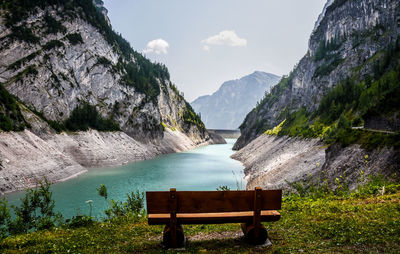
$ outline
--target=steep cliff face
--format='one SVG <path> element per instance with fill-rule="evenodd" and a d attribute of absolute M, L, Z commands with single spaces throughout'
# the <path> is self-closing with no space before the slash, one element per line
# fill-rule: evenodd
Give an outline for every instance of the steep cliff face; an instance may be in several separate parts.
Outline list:
<path fill-rule="evenodd" d="M 329 0 L 316 24 L 310 39 L 308 52 L 290 74 L 282 79 L 247 116 L 241 127 L 242 135 L 234 147 L 239 150 L 233 157 L 243 162 L 248 183 L 247 188 L 258 186 L 266 188 L 291 188 L 290 182 L 300 183 L 304 180 L 306 187 L 312 182 L 325 181 L 333 189 L 346 182 L 352 189 L 367 178 L 364 176 L 381 174 L 387 178 L 399 173 L 399 156 L 400 139 L 398 126 L 398 117 L 400 110 L 400 29 L 400 2 L 392 0 L 371 1 L 367 0 Z"/>
<path fill-rule="evenodd" d="M 272 128 L 280 123 L 291 113 L 303 109 L 308 112 L 315 112 L 318 108 L 322 99 L 330 90 L 348 77 L 355 77 L 360 83 L 373 73 L 376 62 L 383 56 L 383 51 L 388 49 L 391 45 L 395 44 L 400 32 L 400 2 L 393 0 L 380 0 L 376 1 L 364 0 L 336 0 L 328 1 L 324 14 L 317 23 L 309 41 L 309 48 L 306 54 L 300 61 L 291 74 L 286 77 L 276 86 L 271 91 L 261 102 L 259 106 L 249 113 L 241 126 L 242 135 L 235 145 L 234 149 L 240 149 L 266 130 Z"/>
<path fill-rule="evenodd" d="M 160 154 L 182 151 L 213 142 L 200 119 L 169 79 L 169 73 L 164 65 L 153 63 L 131 48 L 129 43 L 111 29 L 102 1 L 78 0 L 5 1 L 0 1 L 0 187 L 0 193 L 9 192 L 34 186 L 38 180 L 45 176 L 51 181 L 61 181 L 85 172 L 87 167 L 96 167 L 123 164 L 132 161 L 148 159 Z"/>
<path fill-rule="evenodd" d="M 102 0 L 93 0 L 93 2 L 98 9 L 103 15 L 108 25 L 111 27 L 111 22 L 108 16 L 108 10 L 105 8 L 104 3 Z"/>
<path fill-rule="evenodd" d="M 104 18 L 88 0 L 84 5 L 79 1 L 59 1 L 42 8 L 39 4 L 32 9 L 23 11 L 22 19 L 14 15 L 21 15 L 3 6 L 2 15 L 0 22 L 0 39 L 2 43 L 0 54 L 0 80 L 9 92 L 19 98 L 28 108 L 40 113 L 48 120 L 61 123 L 70 117 L 72 112 L 83 103 L 95 106 L 102 116 L 115 122 L 121 130 L 138 140 L 146 142 L 161 139 L 163 135 L 162 121 L 167 118 L 182 127 L 181 131 L 190 131 L 191 127 L 198 129 L 200 138 L 207 139 L 207 134 L 198 126 L 183 126 L 186 104 L 176 90 L 171 89 L 168 71 L 165 66 L 152 63 L 130 48 L 129 44 L 121 37 L 113 32 Z M 168 107 L 169 112 L 161 110 Z"/>
<path fill-rule="evenodd" d="M 280 77 L 274 74 L 257 71 L 256 72 L 236 80 L 225 81 L 216 92 L 210 95 L 200 97 L 191 103 L 196 112 L 200 113 L 203 121 L 208 129 L 238 129 L 239 126 L 248 112 L 252 109 L 265 93 L 269 91 L 271 87 L 278 83 Z"/>

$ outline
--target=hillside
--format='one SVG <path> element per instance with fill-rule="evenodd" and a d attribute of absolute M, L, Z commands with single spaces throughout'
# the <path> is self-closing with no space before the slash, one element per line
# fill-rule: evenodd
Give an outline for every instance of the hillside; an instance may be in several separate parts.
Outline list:
<path fill-rule="evenodd" d="M 85 171 L 87 167 L 122 164 L 126 162 L 151 158 L 159 154 L 180 151 L 202 144 L 213 142 L 200 119 L 169 79 L 168 69 L 163 64 L 153 63 L 131 48 L 130 44 L 119 34 L 113 31 L 101 1 L 95 1 L 96 7 L 91 0 L 72 0 L 18 1 L 1 0 L 0 5 L 0 121 L 1 136 L 0 153 L 1 167 L 0 176 L 1 192 L 6 192 L 35 185 L 36 180 L 48 175 L 50 181 L 64 180 Z"/>
<path fill-rule="evenodd" d="M 257 71 L 256 72 L 236 80 L 231 80 L 223 83 L 219 89 L 211 95 L 202 96 L 193 101 L 191 104 L 195 111 L 200 114 L 203 121 L 208 129 L 238 129 L 240 123 L 244 120 L 245 116 L 251 109 L 255 107 L 257 103 L 270 88 L 279 81 L 280 77 L 273 74 Z"/>
<path fill-rule="evenodd" d="M 317 179 L 322 176 L 326 177 L 331 185 L 346 176 L 350 186 L 355 187 L 359 174 L 372 175 L 381 174 L 387 176 L 398 173 L 400 166 L 400 120 L 400 35 L 400 5 L 399 1 L 383 0 L 378 1 L 356 0 L 337 0 L 328 1 L 309 40 L 309 48 L 306 54 L 294 68 L 292 72 L 281 80 L 246 117 L 240 128 L 242 134 L 233 149 L 242 149 L 232 157 L 244 162 L 248 188 L 259 186 L 271 188 L 290 188 L 290 182 L 296 182 L 306 179 Z"/>
<path fill-rule="evenodd" d="M 246 117 L 240 128 L 242 132 L 242 136 L 235 145 L 235 149 L 240 149 L 265 131 L 273 128 L 285 120 L 282 134 L 287 134 L 308 137 L 315 137 L 319 136 L 329 139 L 337 139 L 336 131 L 330 132 L 327 128 L 335 129 L 341 117 L 341 123 L 360 126 L 372 119 L 378 119 L 382 122 L 386 122 L 388 130 L 399 130 L 399 102 L 398 98 L 399 90 L 398 82 L 400 45 L 399 35 L 400 31 L 400 11 L 399 2 L 384 0 L 377 1 L 357 0 L 353 1 L 337 0 L 328 2 L 325 13 L 320 19 L 310 38 L 308 51 L 289 75 L 282 79 Z"/>

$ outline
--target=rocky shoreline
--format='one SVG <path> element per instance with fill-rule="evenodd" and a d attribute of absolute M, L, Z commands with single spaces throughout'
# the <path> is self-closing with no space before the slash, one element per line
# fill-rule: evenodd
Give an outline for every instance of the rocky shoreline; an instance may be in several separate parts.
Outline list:
<path fill-rule="evenodd" d="M 363 173 L 365 181 L 368 175 L 376 175 L 391 176 L 396 173 L 399 174 L 400 164 L 399 166 L 400 157 L 399 152 L 391 148 L 377 148 L 371 151 L 368 151 L 355 144 L 347 147 L 343 147 L 338 144 L 327 145 L 317 139 L 306 139 L 283 136 L 271 136 L 263 134 L 233 155 L 232 158 L 241 161 L 245 167 L 244 171 L 247 182 L 247 189 L 253 189 L 258 186 L 267 189 L 281 188 L 285 189 L 290 188 L 288 182 L 296 182 L 313 178 L 315 182 L 319 179 L 327 179 L 330 185 L 334 186 L 336 178 L 348 183 L 351 189 L 355 188 Z"/>
<path fill-rule="evenodd" d="M 166 129 L 162 140 L 156 140 L 145 144 L 137 141 L 123 132 L 101 132 L 94 130 L 84 132 L 36 135 L 28 130 L 21 132 L 6 132 L 0 133 L 0 195 L 17 191 L 36 186 L 38 181 L 45 177 L 51 182 L 58 182 L 65 181 L 86 172 L 87 168 L 115 166 L 137 161 L 152 159 L 158 155 L 188 150 L 196 147 L 221 142 L 213 139 L 205 140 L 190 137 L 182 132 Z"/>

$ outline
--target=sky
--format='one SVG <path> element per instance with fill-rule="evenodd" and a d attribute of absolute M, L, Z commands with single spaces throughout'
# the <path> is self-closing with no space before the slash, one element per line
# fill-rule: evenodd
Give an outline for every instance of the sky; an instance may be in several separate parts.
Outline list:
<path fill-rule="evenodd" d="M 202 95 L 211 94 L 217 90 L 223 82 L 234 79 L 238 79 L 255 71 L 263 71 L 279 75 L 285 75 L 289 73 L 297 62 L 306 54 L 308 46 L 308 40 L 318 16 L 322 11 L 325 0 L 181 0 L 104 0 L 114 30 L 122 34 L 124 38 L 128 40 L 133 48 L 155 62 L 163 63 L 168 67 L 172 81 L 190 102 Z"/>

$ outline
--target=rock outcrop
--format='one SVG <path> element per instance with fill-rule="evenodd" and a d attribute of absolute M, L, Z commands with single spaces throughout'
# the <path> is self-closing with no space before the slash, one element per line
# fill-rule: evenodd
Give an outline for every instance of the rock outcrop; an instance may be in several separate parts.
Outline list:
<path fill-rule="evenodd" d="M 368 151 L 363 149 L 358 145 L 352 145 L 344 148 L 337 144 L 328 147 L 324 143 L 317 139 L 306 139 L 290 137 L 282 137 L 266 135 L 261 135 L 231 157 L 244 163 L 245 167 L 244 171 L 247 182 L 247 189 L 253 189 L 258 186 L 268 189 L 280 188 L 287 189 L 291 188 L 290 184 L 304 180 L 312 180 L 318 182 L 327 180 L 329 185 L 334 189 L 338 178 L 341 184 L 348 183 L 351 189 L 355 188 L 358 183 L 367 180 L 367 175 L 380 175 L 389 177 L 398 172 L 400 157 L 400 153 L 392 148 L 385 148 Z"/>

